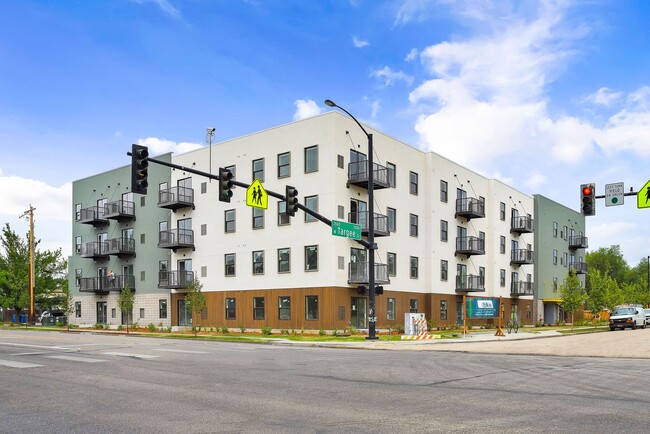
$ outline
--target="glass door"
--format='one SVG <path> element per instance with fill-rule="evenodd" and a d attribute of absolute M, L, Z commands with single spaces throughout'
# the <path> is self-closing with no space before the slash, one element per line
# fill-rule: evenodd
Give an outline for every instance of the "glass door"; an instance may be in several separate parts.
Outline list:
<path fill-rule="evenodd" d="M 185 300 L 178 300 L 177 304 L 178 308 L 178 326 L 192 326 L 192 318 L 191 311 L 189 311 Z"/>
<path fill-rule="evenodd" d="M 351 311 L 350 322 L 351 326 L 360 329 L 364 329 L 368 328 L 367 321 L 367 299 L 364 297 L 352 297 L 351 302 Z"/>
<path fill-rule="evenodd" d="M 107 322 L 107 302 L 105 301 L 100 301 L 102 302 L 97 302 L 97 323 L 100 324 L 106 324 Z"/>

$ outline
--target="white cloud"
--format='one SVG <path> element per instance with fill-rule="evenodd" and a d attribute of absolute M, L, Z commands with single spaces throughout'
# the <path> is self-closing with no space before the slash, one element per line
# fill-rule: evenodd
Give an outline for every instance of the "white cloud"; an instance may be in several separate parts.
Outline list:
<path fill-rule="evenodd" d="M 381 104 L 379 100 L 373 100 L 371 104 L 371 116 L 374 120 L 376 118 L 381 109 Z"/>
<path fill-rule="evenodd" d="M 353 37 L 353 45 L 358 48 L 360 48 L 365 47 L 370 45 L 368 41 L 360 39 L 356 35 L 354 36 Z"/>
<path fill-rule="evenodd" d="M 406 56 L 404 60 L 407 62 L 410 62 L 416 59 L 419 53 L 417 49 L 416 48 L 412 48 Z"/>
<path fill-rule="evenodd" d="M 296 111 L 293 116 L 293 120 L 299 120 L 318 115 L 323 111 L 316 103 L 316 102 L 310 99 L 302 100 L 304 99 L 299 99 L 294 102 L 294 104 L 296 107 Z"/>
<path fill-rule="evenodd" d="M 536 172 L 532 172 L 534 173 L 530 173 L 528 179 L 524 180 L 525 185 L 531 189 L 532 190 L 536 190 L 542 185 L 546 183 L 547 179 L 547 177 L 543 174 Z"/>
<path fill-rule="evenodd" d="M 155 4 L 165 13 L 171 17 L 177 19 L 181 19 L 181 12 L 176 8 L 167 0 L 130 0 L 139 4 L 151 3 Z"/>
<path fill-rule="evenodd" d="M 595 92 L 583 98 L 583 101 L 589 102 L 593 104 L 609 107 L 615 102 L 619 100 L 622 96 L 622 92 L 615 92 L 610 89 L 606 87 L 602 87 Z"/>
<path fill-rule="evenodd" d="M 203 147 L 201 144 L 186 142 L 176 142 L 164 139 L 161 139 L 153 137 L 148 137 L 150 138 L 138 139 L 138 145 L 147 146 L 149 149 L 150 156 L 153 156 L 171 152 L 175 154 L 182 154 Z"/>
<path fill-rule="evenodd" d="M 410 76 L 401 71 L 393 71 L 389 66 L 385 66 L 382 68 L 371 72 L 370 76 L 381 80 L 386 87 L 392 86 L 398 81 L 403 81 L 409 85 L 413 83 L 413 77 Z"/>

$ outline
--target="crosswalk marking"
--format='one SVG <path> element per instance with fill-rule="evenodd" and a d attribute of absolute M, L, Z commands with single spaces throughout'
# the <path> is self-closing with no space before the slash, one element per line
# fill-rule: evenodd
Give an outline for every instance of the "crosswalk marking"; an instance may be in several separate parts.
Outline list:
<path fill-rule="evenodd" d="M 52 356 L 46 356 L 47 358 L 54 359 L 70 361 L 75 361 L 80 362 L 91 363 L 102 362 L 107 361 L 102 359 L 97 359 L 85 357 L 75 356 L 58 355 L 54 355 Z"/>
<path fill-rule="evenodd" d="M 107 355 L 124 357 L 128 357 L 142 359 L 151 359 L 158 358 L 161 356 L 153 355 L 148 355 L 138 354 L 119 352 L 104 352 L 103 355 Z"/>
<path fill-rule="evenodd" d="M 183 350 L 174 349 L 154 348 L 153 350 L 157 351 L 166 352 L 180 353 L 193 354 L 207 354 L 207 352 L 203 351 Z"/>
<path fill-rule="evenodd" d="M 42 365 L 29 363 L 13 361 L 9 360 L 0 360 L 0 366 L 4 366 L 23 369 L 24 368 L 31 368 L 44 366 Z"/>

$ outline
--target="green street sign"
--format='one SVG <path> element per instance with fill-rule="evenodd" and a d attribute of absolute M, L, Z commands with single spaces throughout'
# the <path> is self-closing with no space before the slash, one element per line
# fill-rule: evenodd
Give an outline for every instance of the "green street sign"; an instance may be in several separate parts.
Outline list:
<path fill-rule="evenodd" d="M 332 224 L 331 227 L 332 231 L 332 235 L 358 240 L 361 239 L 361 225 L 358 224 L 350 223 L 344 221 L 332 220 Z"/>

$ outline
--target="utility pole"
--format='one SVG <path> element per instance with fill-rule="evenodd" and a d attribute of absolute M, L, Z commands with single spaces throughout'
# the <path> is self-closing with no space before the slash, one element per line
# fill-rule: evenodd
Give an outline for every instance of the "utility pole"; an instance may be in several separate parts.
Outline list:
<path fill-rule="evenodd" d="M 34 266 L 34 221 L 33 216 L 35 208 L 30 204 L 30 208 L 22 214 L 19 218 L 29 215 L 30 230 L 29 235 L 29 286 L 30 302 L 28 319 L 28 323 L 33 324 L 35 310 L 34 293 L 34 283 L 35 279 Z"/>

